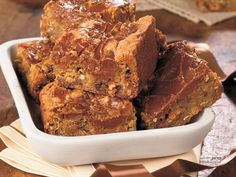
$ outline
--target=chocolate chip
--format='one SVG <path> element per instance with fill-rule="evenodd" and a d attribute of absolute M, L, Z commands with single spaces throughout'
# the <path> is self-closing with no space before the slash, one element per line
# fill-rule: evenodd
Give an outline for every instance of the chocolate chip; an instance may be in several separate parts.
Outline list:
<path fill-rule="evenodd" d="M 101 88 L 103 84 L 101 83 L 96 83 L 95 85 L 96 89 L 100 89 Z"/>
<path fill-rule="evenodd" d="M 167 119 L 169 115 L 170 114 L 165 114 L 165 117 L 163 118 Z"/>
<path fill-rule="evenodd" d="M 82 74 L 83 73 L 83 69 L 81 67 L 77 67 L 76 66 L 75 71 L 81 73 Z"/>
<path fill-rule="evenodd" d="M 53 66 L 49 65 L 51 66 L 48 66 L 48 73 L 53 72 Z"/>
<path fill-rule="evenodd" d="M 126 65 L 126 70 L 125 74 L 126 78 L 129 78 L 131 75 L 131 71 L 129 67 L 127 66 Z"/>
<path fill-rule="evenodd" d="M 122 86 L 120 85 L 118 85 L 114 88 L 118 91 L 120 91 L 122 88 Z"/>

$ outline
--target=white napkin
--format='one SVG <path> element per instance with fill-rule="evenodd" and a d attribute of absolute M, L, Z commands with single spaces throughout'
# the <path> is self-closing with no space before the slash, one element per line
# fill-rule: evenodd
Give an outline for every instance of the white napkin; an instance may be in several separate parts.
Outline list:
<path fill-rule="evenodd" d="M 171 12 L 183 17 L 196 23 L 200 22 L 201 21 L 210 26 L 214 24 L 222 21 L 236 16 L 236 12 L 217 12 L 203 13 L 198 10 L 195 4 L 194 0 L 137 0 L 137 11 L 142 11 L 160 9 L 164 9 Z"/>
<path fill-rule="evenodd" d="M 79 166 L 69 166 L 65 167 L 50 163 L 45 161 L 34 152 L 31 147 L 30 143 L 24 134 L 19 119 L 18 119 L 9 126 L 5 126 L 0 128 L 0 137 L 7 147 L 7 148 L 0 152 L 0 159 L 12 166 L 23 171 L 34 174 L 52 177 L 90 177 L 95 170 L 92 164 Z M 173 162 L 177 159 L 185 159 L 194 162 L 199 162 L 199 159 L 201 146 L 199 145 L 193 150 L 187 153 L 181 155 L 169 157 L 162 158 L 158 158 L 139 160 L 134 160 L 118 162 L 111 162 L 112 164 L 117 165 L 123 165 L 142 164 L 151 172 L 166 166 Z M 196 174 L 192 174 L 192 176 L 196 176 Z"/>

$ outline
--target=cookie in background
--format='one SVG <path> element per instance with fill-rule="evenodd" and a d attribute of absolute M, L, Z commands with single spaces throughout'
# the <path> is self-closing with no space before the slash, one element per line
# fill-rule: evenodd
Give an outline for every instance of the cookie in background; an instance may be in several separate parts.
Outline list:
<path fill-rule="evenodd" d="M 195 0 L 196 2 L 196 4 L 199 10 L 203 12 L 219 12 L 232 11 L 236 11 L 236 0 Z"/>

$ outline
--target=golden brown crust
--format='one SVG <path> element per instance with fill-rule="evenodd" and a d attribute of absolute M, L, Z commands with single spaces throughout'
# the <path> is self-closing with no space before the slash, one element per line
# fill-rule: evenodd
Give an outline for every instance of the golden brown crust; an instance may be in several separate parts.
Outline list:
<path fill-rule="evenodd" d="M 17 54 L 16 61 L 19 73 L 21 74 L 24 80 L 27 84 L 28 89 L 31 95 L 37 100 L 38 100 L 38 95 L 43 86 L 50 82 L 54 79 L 54 77 L 52 73 L 52 67 L 49 61 L 49 56 L 51 52 L 53 45 L 51 42 L 47 41 L 31 41 L 33 42 L 28 42 L 20 44 L 17 47 Z"/>
<path fill-rule="evenodd" d="M 76 135 L 81 135 L 98 134 L 115 132 L 135 130 L 136 128 L 136 121 L 134 109 L 131 102 L 127 100 L 123 100 L 118 98 L 114 98 L 107 96 L 98 95 L 87 92 L 82 91 L 78 89 L 67 89 L 59 86 L 58 82 L 53 82 L 44 87 L 40 94 L 41 112 L 44 125 L 45 131 L 51 134 L 63 135 L 67 136 Z"/>
<path fill-rule="evenodd" d="M 123 1 L 123 3 L 112 3 L 106 0 L 101 1 L 95 0 L 97 1 L 77 0 L 59 0 L 57 1 L 51 1 L 45 5 L 44 9 L 44 13 L 41 20 L 41 33 L 42 37 L 48 38 L 54 42 L 65 32 L 71 31 L 71 30 L 80 28 L 82 23 L 86 22 L 86 21 L 95 19 L 99 21 L 104 21 L 113 23 L 130 21 L 134 21 L 135 6 L 134 4 Z"/>
<path fill-rule="evenodd" d="M 191 118 L 205 108 L 213 104 L 216 100 L 220 98 L 222 90 L 221 82 L 215 73 L 212 72 L 208 67 L 206 62 L 197 57 L 196 53 L 183 42 L 178 42 L 171 45 L 165 54 L 163 59 L 166 63 L 163 67 L 159 68 L 157 77 L 155 83 L 155 87 L 151 93 L 151 95 L 144 99 L 143 106 L 143 112 L 141 113 L 142 119 L 146 128 L 159 128 L 183 125 L 189 122 Z"/>

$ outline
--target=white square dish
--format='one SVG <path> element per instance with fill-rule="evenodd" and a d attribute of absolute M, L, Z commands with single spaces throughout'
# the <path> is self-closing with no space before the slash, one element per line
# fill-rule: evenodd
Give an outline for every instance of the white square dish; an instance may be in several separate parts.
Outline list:
<path fill-rule="evenodd" d="M 33 120 L 37 118 L 38 112 L 37 104 L 32 101 L 25 92 L 18 79 L 12 60 L 15 56 L 15 48 L 17 44 L 24 42 L 35 40 L 39 40 L 41 38 L 29 38 L 27 39 L 21 39 L 7 42 L 0 46 L 0 65 L 11 92 L 15 102 L 20 118 L 24 131 L 29 139 L 34 150 L 43 158 L 50 162 L 62 165 L 77 165 L 101 162 L 136 159 L 159 157 L 181 154 L 190 150 L 201 142 L 210 130 L 213 124 L 215 116 L 211 108 L 205 109 L 195 120 L 195 121 L 187 125 L 177 127 L 147 130 L 96 135 L 69 137 L 57 136 L 47 134 L 37 128 Z"/>

